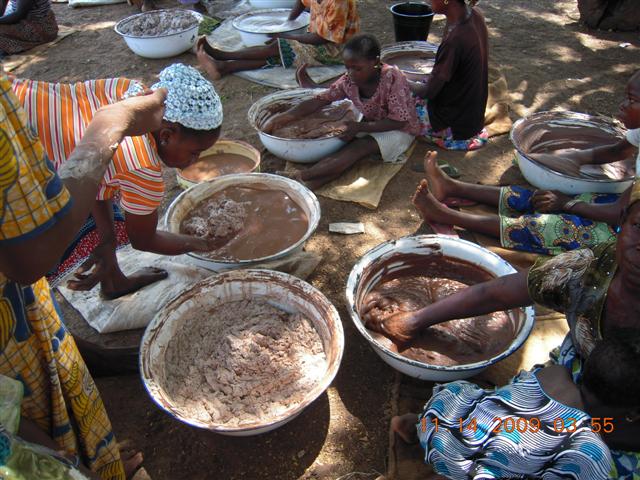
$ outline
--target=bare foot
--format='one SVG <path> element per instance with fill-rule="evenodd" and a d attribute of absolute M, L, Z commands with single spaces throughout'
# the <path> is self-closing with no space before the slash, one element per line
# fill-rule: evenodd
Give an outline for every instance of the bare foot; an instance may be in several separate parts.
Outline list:
<path fill-rule="evenodd" d="M 412 199 L 414 205 L 425 221 L 450 225 L 453 224 L 450 211 L 448 207 L 437 200 L 430 192 L 428 184 L 426 180 L 422 180 L 417 189 Z"/>
<path fill-rule="evenodd" d="M 438 165 L 437 160 L 437 152 L 433 151 L 428 151 L 424 160 L 424 169 L 426 173 L 430 189 L 436 199 L 442 202 L 448 197 L 454 196 L 455 186 L 455 180 L 452 179 L 445 174 Z"/>
<path fill-rule="evenodd" d="M 205 5 L 201 2 L 199 2 L 195 4 L 194 3 L 193 8 L 195 11 L 205 15 L 209 13 L 208 12 Z"/>
<path fill-rule="evenodd" d="M 393 417 L 391 421 L 391 429 L 400 436 L 405 443 L 413 444 L 418 442 L 418 437 L 416 429 L 416 425 L 419 419 L 419 415 L 414 413 L 408 413 L 408 414 Z"/>
<path fill-rule="evenodd" d="M 123 451 L 121 449 L 120 453 L 121 459 L 123 463 L 124 468 L 126 477 L 128 479 L 132 478 L 135 474 L 141 467 L 143 462 L 143 456 L 141 452 Z"/>
<path fill-rule="evenodd" d="M 302 172 L 297 170 L 294 170 L 290 171 L 276 171 L 275 173 L 278 175 L 291 179 L 301 182 L 302 180 L 301 173 Z"/>
<path fill-rule="evenodd" d="M 150 284 L 168 277 L 168 271 L 153 267 L 146 267 L 127 277 L 123 275 L 115 277 L 108 277 L 101 281 L 101 289 L 102 295 L 108 299 L 114 299 L 136 291 Z"/>
<path fill-rule="evenodd" d="M 305 63 L 296 69 L 295 76 L 297 82 L 300 87 L 305 88 L 319 88 L 322 86 L 312 80 L 307 71 L 308 65 Z"/>

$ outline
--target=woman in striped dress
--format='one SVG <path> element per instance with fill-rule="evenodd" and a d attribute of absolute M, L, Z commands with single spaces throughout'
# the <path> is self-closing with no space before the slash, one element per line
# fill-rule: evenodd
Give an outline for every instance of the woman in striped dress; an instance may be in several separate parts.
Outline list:
<path fill-rule="evenodd" d="M 84 261 L 81 269 L 69 286 L 76 289 L 90 289 L 100 281 L 103 294 L 110 299 L 129 293 L 167 276 L 165 271 L 146 267 L 128 278 L 119 270 L 115 253 L 117 247 L 129 242 L 137 249 L 171 256 L 192 251 L 210 251 L 220 246 L 213 242 L 190 236 L 157 231 L 158 210 L 164 195 L 162 164 L 176 168 L 184 168 L 197 160 L 202 152 L 212 146 L 218 139 L 223 116 L 221 102 L 213 86 L 192 67 L 176 63 L 160 73 L 158 82 L 151 89 L 165 87 L 168 91 L 164 121 L 160 129 L 145 135 L 125 138 L 116 149 L 114 157 L 101 182 L 92 215 L 66 253 L 56 271 L 48 277 L 54 283 L 64 274 Z M 27 114 L 29 124 L 36 132 L 56 169 L 63 165 L 99 107 L 118 101 L 128 93 L 144 90 L 140 84 L 124 77 L 67 84 L 50 83 L 13 78 L 13 89 Z M 84 273 L 93 267 L 90 274 Z"/>
<path fill-rule="evenodd" d="M 55 16 L 51 8 L 50 0 L 9 0 L 6 4 L 3 14 L 0 18 L 0 55 L 8 55 L 18 53 L 55 39 L 58 32 L 58 27 Z"/>

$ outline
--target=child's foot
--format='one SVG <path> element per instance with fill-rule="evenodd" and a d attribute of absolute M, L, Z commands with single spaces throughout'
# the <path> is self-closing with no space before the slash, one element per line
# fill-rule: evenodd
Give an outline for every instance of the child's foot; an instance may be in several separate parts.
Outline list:
<path fill-rule="evenodd" d="M 435 198 L 429 190 L 428 184 L 426 180 L 422 180 L 412 198 L 412 202 L 423 218 L 424 221 L 450 225 L 448 224 L 453 224 L 450 214 L 450 209 Z"/>
<path fill-rule="evenodd" d="M 121 449 L 120 453 L 121 459 L 123 463 L 126 478 L 130 480 L 141 467 L 143 462 L 143 456 L 141 452 L 123 451 Z"/>
<path fill-rule="evenodd" d="M 295 75 L 298 85 L 303 88 L 318 88 L 321 86 L 312 80 L 307 71 L 308 65 L 305 63 L 296 69 Z"/>
<path fill-rule="evenodd" d="M 455 181 L 446 175 L 438 165 L 437 160 L 437 152 L 430 151 L 425 155 L 424 168 L 428 181 L 429 187 L 434 196 L 438 201 L 442 202 L 448 197 L 455 196 Z"/>
<path fill-rule="evenodd" d="M 198 49 L 196 54 L 198 59 L 199 64 L 205 71 L 209 77 L 213 80 L 219 80 L 226 74 L 225 67 L 225 62 L 216 60 L 207 54 L 205 53 L 203 49 Z"/>
<path fill-rule="evenodd" d="M 416 429 L 416 425 L 419 419 L 419 415 L 414 413 L 411 413 L 400 416 L 396 416 L 391 419 L 391 429 L 400 436 L 405 443 L 409 444 L 418 443 L 418 437 Z"/>

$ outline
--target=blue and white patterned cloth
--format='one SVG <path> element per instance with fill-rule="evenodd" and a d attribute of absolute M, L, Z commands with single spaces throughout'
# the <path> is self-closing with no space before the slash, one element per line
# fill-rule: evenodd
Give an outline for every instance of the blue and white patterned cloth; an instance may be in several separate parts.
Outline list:
<path fill-rule="evenodd" d="M 495 390 L 485 390 L 467 381 L 458 381 L 434 387 L 434 395 L 426 405 L 417 427 L 420 442 L 425 451 L 425 461 L 433 466 L 437 473 L 451 479 L 470 479 L 479 480 L 504 478 L 553 480 L 558 479 L 593 480 L 608 479 L 613 464 L 609 449 L 599 435 L 591 431 L 591 417 L 586 413 L 553 400 L 544 393 L 534 373 L 524 371 L 512 379 L 512 383 Z M 531 427 L 539 424 L 539 430 Z M 499 423 L 501 428 L 494 432 Z M 565 431 L 575 429 L 571 434 Z"/>

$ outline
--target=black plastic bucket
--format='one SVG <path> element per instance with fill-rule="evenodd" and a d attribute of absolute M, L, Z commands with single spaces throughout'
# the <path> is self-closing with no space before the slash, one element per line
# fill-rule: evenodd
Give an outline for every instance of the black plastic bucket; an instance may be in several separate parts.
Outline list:
<path fill-rule="evenodd" d="M 392 5 L 390 9 L 393 16 L 395 35 L 396 41 L 410 41 L 414 40 L 421 41 L 426 41 L 427 39 L 434 14 L 430 6 L 425 3 L 411 2 L 405 2 Z"/>

